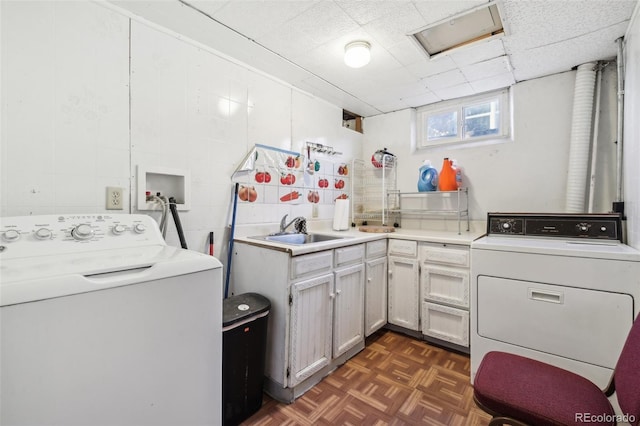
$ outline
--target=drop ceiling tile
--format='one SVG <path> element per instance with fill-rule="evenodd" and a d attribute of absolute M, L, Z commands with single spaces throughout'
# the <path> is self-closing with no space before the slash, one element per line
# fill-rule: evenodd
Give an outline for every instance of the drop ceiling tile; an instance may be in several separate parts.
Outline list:
<path fill-rule="evenodd" d="M 411 65 L 425 60 L 426 56 L 419 46 L 407 37 L 401 41 L 387 48 L 388 52 L 400 63 L 403 65 Z"/>
<path fill-rule="evenodd" d="M 447 56 L 442 56 L 432 59 L 423 59 L 405 67 L 408 71 L 418 78 L 423 78 L 439 74 L 456 69 L 457 67 L 451 58 Z"/>
<path fill-rule="evenodd" d="M 401 42 L 405 39 L 408 32 L 406 29 L 420 27 L 425 25 L 425 21 L 415 8 L 413 3 L 401 1 L 403 2 L 393 2 L 396 6 L 392 12 L 362 26 L 370 34 L 371 34 L 380 45 L 386 48 L 390 48 L 396 44 Z"/>
<path fill-rule="evenodd" d="M 481 93 L 493 90 L 509 87 L 515 84 L 515 78 L 511 72 L 505 73 L 474 81 L 470 82 L 470 84 L 473 89 L 475 93 Z"/>
<path fill-rule="evenodd" d="M 466 79 L 460 70 L 456 69 L 450 71 L 428 77 L 422 80 L 426 87 L 438 94 L 438 90 L 451 87 L 460 85 L 466 83 Z"/>
<path fill-rule="evenodd" d="M 512 34 L 505 41 L 505 46 L 509 54 L 509 47 L 517 46 L 517 49 L 528 49 L 556 43 L 564 40 L 582 36 L 607 27 L 623 22 L 627 22 L 638 0 L 610 0 L 606 1 L 598 0 L 567 1 L 545 0 L 531 1 L 505 0 L 503 4 L 505 14 L 508 18 Z"/>
<path fill-rule="evenodd" d="M 424 18 L 426 25 L 436 23 L 450 17 L 467 11 L 487 3 L 486 0 L 424 0 L 415 2 L 415 7 Z M 421 27 L 415 27 L 415 30 L 419 30 Z"/>
<path fill-rule="evenodd" d="M 452 99 L 456 98 L 463 97 L 475 94 L 475 91 L 469 83 L 464 83 L 455 86 L 439 89 L 433 90 L 434 94 L 444 100 Z"/>
<path fill-rule="evenodd" d="M 280 28 L 288 21 L 299 15 L 316 4 L 318 0 L 300 0 L 293 2 L 270 2 L 251 0 L 237 1 L 186 0 L 191 4 L 233 29 L 252 38 L 260 37 Z"/>
<path fill-rule="evenodd" d="M 377 105 L 376 108 L 380 110 L 383 113 L 391 113 L 391 112 L 403 110 L 408 108 L 410 107 L 406 103 L 401 100 L 396 100 L 398 101 L 390 101 L 386 103 Z"/>
<path fill-rule="evenodd" d="M 507 56 L 499 57 L 460 68 L 467 81 L 471 81 L 483 79 L 493 75 L 497 75 L 511 72 L 511 68 Z"/>
<path fill-rule="evenodd" d="M 492 39 L 487 41 L 480 41 L 468 46 L 462 47 L 451 52 L 449 55 L 456 65 L 462 67 L 505 55 L 506 53 L 501 36 L 501 38 Z"/>
<path fill-rule="evenodd" d="M 286 23 L 287 27 L 296 27 L 302 31 L 307 32 L 314 41 L 314 46 L 326 43 L 327 42 L 359 28 L 360 26 L 332 1 L 323 1 L 317 3 L 312 7 L 306 10 Z"/>
<path fill-rule="evenodd" d="M 521 81 L 570 70 L 574 67 L 587 62 L 602 60 L 609 60 L 615 58 L 617 51 L 616 39 L 623 35 L 626 29 L 625 22 L 600 31 L 552 45 L 516 52 L 511 55 L 511 62 L 516 80 Z"/>
<path fill-rule="evenodd" d="M 415 108 L 426 105 L 441 101 L 442 99 L 430 91 L 428 91 L 409 97 L 402 98 L 402 101 L 411 107 Z"/>
<path fill-rule="evenodd" d="M 356 22 L 360 25 L 364 25 L 372 21 L 390 14 L 394 14 L 397 10 L 398 6 L 397 2 L 385 1 L 338 0 L 334 2 L 340 7 Z"/>

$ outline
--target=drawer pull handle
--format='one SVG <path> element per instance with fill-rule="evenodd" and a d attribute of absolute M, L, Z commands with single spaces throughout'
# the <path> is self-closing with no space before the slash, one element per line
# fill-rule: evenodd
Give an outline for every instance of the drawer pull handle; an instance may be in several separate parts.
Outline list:
<path fill-rule="evenodd" d="M 529 298 L 532 300 L 559 304 L 563 304 L 563 293 L 541 290 L 537 289 L 529 288 Z"/>

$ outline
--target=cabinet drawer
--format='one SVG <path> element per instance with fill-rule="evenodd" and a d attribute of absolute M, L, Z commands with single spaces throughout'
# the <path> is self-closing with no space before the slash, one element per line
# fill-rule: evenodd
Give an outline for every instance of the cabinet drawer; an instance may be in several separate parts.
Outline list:
<path fill-rule="evenodd" d="M 469 347 L 469 315 L 468 311 L 435 304 L 428 302 L 422 302 L 422 333 L 425 335 L 462 346 Z"/>
<path fill-rule="evenodd" d="M 364 259 L 364 245 L 362 244 L 340 248 L 335 249 L 335 264 L 336 268 L 352 264 L 363 263 Z"/>
<path fill-rule="evenodd" d="M 469 308 L 469 278 L 470 274 L 468 269 L 453 268 L 449 267 L 423 266 L 421 275 L 422 295 L 427 300 L 439 303 L 444 303 L 464 308 Z"/>
<path fill-rule="evenodd" d="M 438 263 L 457 266 L 467 267 L 469 266 L 470 252 L 469 248 L 465 246 L 456 246 L 441 244 L 423 243 L 421 246 L 421 260 L 425 262 L 434 263 Z"/>
<path fill-rule="evenodd" d="M 292 281 L 300 278 L 310 277 L 332 271 L 333 250 L 330 250 L 320 252 L 291 258 L 291 262 L 290 277 Z"/>
<path fill-rule="evenodd" d="M 373 241 L 366 243 L 366 259 L 372 259 L 380 257 L 386 256 L 387 246 L 387 239 L 380 239 L 382 240 Z"/>
<path fill-rule="evenodd" d="M 417 253 L 417 242 L 413 241 L 394 239 L 389 239 L 388 249 L 389 255 L 399 255 L 403 256 L 416 257 Z"/>

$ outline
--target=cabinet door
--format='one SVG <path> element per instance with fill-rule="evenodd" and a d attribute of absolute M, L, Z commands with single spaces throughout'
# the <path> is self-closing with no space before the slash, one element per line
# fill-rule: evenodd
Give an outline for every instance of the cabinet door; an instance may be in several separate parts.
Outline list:
<path fill-rule="evenodd" d="M 333 353 L 334 357 L 338 357 L 353 347 L 364 339 L 364 266 L 361 264 L 335 271 L 335 292 Z"/>
<path fill-rule="evenodd" d="M 422 333 L 425 335 L 466 347 L 469 347 L 469 312 L 465 310 L 455 308 L 427 302 L 425 300 L 422 307 Z"/>
<path fill-rule="evenodd" d="M 432 302 L 441 303 L 469 309 L 469 268 L 455 268 L 443 266 L 433 266 L 423 261 L 421 273 L 422 291 L 423 298 Z"/>
<path fill-rule="evenodd" d="M 419 330 L 419 313 L 420 309 L 419 286 L 419 271 L 417 259 L 411 259 L 389 256 L 388 284 L 388 319 L 389 323 L 413 330 Z"/>
<path fill-rule="evenodd" d="M 332 309 L 333 305 L 332 294 L 334 286 L 334 277 L 332 273 L 297 283 L 291 286 L 290 340 L 289 375 L 289 386 L 293 387 L 323 368 L 328 365 L 331 359 L 332 329 Z"/>
<path fill-rule="evenodd" d="M 366 262 L 365 287 L 365 336 L 369 336 L 374 332 L 384 326 L 387 322 L 387 258 L 383 257 L 378 259 Z"/>

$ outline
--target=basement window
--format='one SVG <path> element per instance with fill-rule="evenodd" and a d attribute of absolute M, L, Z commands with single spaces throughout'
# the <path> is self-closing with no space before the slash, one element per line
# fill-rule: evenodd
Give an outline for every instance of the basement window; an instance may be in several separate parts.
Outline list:
<path fill-rule="evenodd" d="M 451 144 L 505 138 L 510 136 L 510 113 L 509 90 L 505 89 L 499 91 L 491 92 L 480 95 L 452 100 L 422 107 L 417 110 L 418 126 L 418 146 L 422 148 Z"/>
<path fill-rule="evenodd" d="M 486 5 L 478 7 L 423 28 L 411 34 L 412 38 L 419 44 L 430 57 L 450 50 L 455 48 L 504 34 L 503 25 L 496 2 L 491 2 Z"/>

